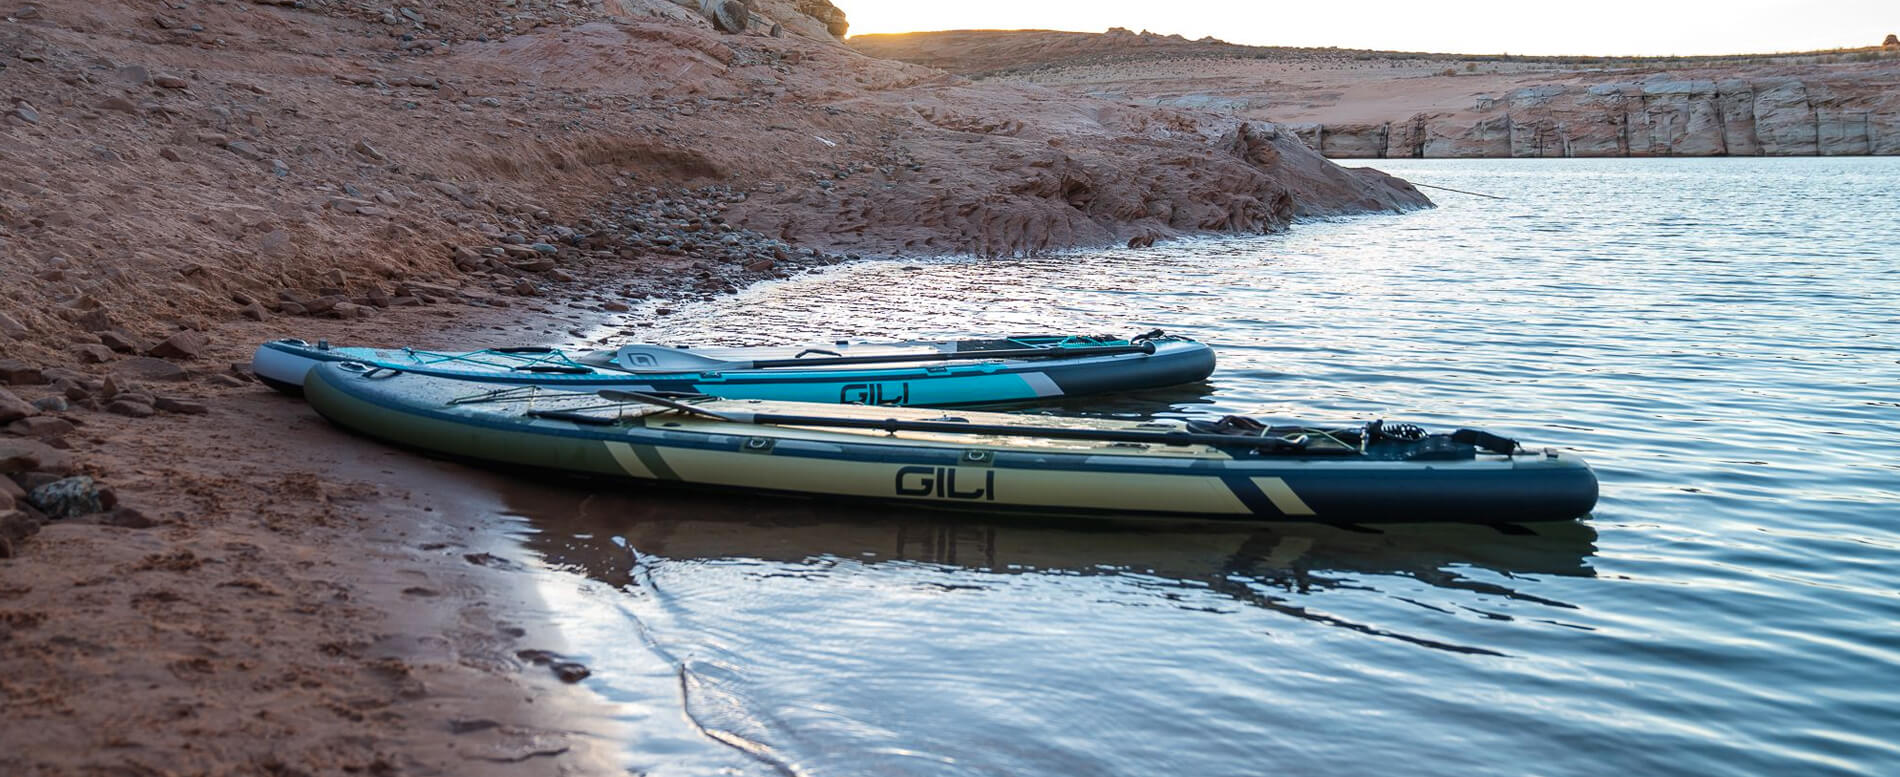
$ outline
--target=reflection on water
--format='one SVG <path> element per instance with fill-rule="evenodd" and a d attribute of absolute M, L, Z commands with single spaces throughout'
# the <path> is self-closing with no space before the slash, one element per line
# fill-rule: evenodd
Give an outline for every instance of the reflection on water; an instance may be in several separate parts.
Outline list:
<path fill-rule="evenodd" d="M 683 309 L 643 331 L 658 342 L 775 343 L 834 333 L 886 337 L 948 336 L 1010 330 L 1130 333 L 1160 326 L 1213 343 L 1221 365 L 1207 384 L 1035 409 L 1136 417 L 1244 413 L 1300 421 L 1388 420 L 1476 427 L 1580 452 L 1598 469 L 1604 496 L 1590 521 L 1537 525 L 1525 536 L 1468 526 L 1381 527 L 1378 533 L 1294 525 L 1045 522 L 670 492 L 524 486 L 506 496 L 532 549 L 602 591 L 572 606 L 597 689 L 614 698 L 676 705 L 737 773 L 833 775 L 1232 775 L 1391 772 L 1457 775 L 1900 774 L 1900 612 L 1900 433 L 1895 433 L 1900 284 L 1900 159 L 1390 161 L 1390 170 L 1424 182 L 1502 195 L 1502 201 L 1447 196 L 1434 212 L 1303 224 L 1287 235 L 1034 259 L 853 264 Z M 671 740 L 628 743 L 640 771 L 691 774 Z"/>
<path fill-rule="evenodd" d="M 800 566 L 843 558 L 859 564 L 927 564 L 947 573 L 955 568 L 991 573 L 1132 576 L 1165 585 L 1155 588 L 1162 607 L 1172 598 L 1165 586 L 1195 586 L 1271 612 L 1434 647 L 1483 653 L 1485 649 L 1443 644 L 1307 611 L 1284 596 L 1343 586 L 1361 586 L 1355 575 L 1397 575 L 1438 587 L 1562 607 L 1570 606 L 1461 574 L 1459 568 L 1476 566 L 1503 580 L 1532 575 L 1589 576 L 1595 530 L 1580 522 L 1551 522 L 1509 534 L 1485 526 L 1402 526 L 1356 531 L 1309 524 L 1245 524 L 1138 521 L 1089 523 L 1039 518 L 993 522 L 955 513 L 862 508 L 799 500 L 524 488 L 506 494 L 511 513 L 535 517 L 536 532 L 526 542 L 550 564 L 620 587 L 637 585 L 643 557 L 689 562 L 744 559 Z"/>
<path fill-rule="evenodd" d="M 620 591 L 624 651 L 644 644 L 678 668 L 680 701 L 694 725 L 743 756 L 730 769 L 845 774 L 1063 773 L 1105 757 L 1147 774 L 1183 760 L 1152 741 L 1134 749 L 1087 743 L 1089 735 L 1131 740 L 1184 702 L 1221 714 L 1228 683 L 1254 683 L 1286 657 L 1344 638 L 1366 638 L 1452 656 L 1507 658 L 1519 647 L 1469 633 L 1470 623 L 1523 621 L 1530 628 L 1589 628 L 1565 620 L 1577 607 L 1527 588 L 1552 577 L 1589 579 L 1596 531 L 1584 522 L 1547 523 L 1517 535 L 1482 526 L 1400 527 L 1358 532 L 1317 525 L 1027 520 L 994 521 L 959 513 L 846 507 L 815 501 L 712 497 L 693 493 L 521 485 L 505 492 L 507 509 L 531 522 L 522 540 L 551 566 L 590 577 Z M 1088 714 L 1095 731 L 1063 748 L 995 749 L 1034 736 L 1074 711 L 998 711 L 995 705 L 1091 705 L 1111 687 L 1151 685 L 1120 709 Z M 589 659 L 603 678 L 612 678 L 615 648 L 602 646 Z M 1206 670 L 1196 689 L 1176 689 L 1173 683 Z M 1349 594 L 1354 603 L 1329 604 L 1328 593 Z M 1135 665 L 1113 668 L 1118 651 Z M 1248 721 L 1271 729 L 1291 721 Z"/>

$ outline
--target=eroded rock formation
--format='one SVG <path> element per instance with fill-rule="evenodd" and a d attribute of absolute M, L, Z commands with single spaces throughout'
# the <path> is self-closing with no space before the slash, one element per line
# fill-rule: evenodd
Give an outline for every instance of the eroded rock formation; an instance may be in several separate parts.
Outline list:
<path fill-rule="evenodd" d="M 1835 156 L 1900 154 L 1900 90 L 1862 80 L 1846 83 L 1788 78 L 1740 78 L 1681 80 L 1659 77 L 1645 80 L 1586 84 L 1539 84 L 1500 95 L 1479 95 L 1468 112 L 1421 112 L 1393 122 L 1289 125 L 1289 129 L 1327 156 L 1344 158 L 1467 157 Z"/>
<path fill-rule="evenodd" d="M 1339 158 L 1603 156 L 1856 155 L 1900 153 L 1900 57 L 1879 48 L 1799 54 L 1685 58 L 1546 58 L 1253 47 L 1114 29 L 1102 34 L 1028 30 L 971 30 L 853 38 L 850 45 L 866 53 L 937 67 L 977 78 L 1028 83 L 1121 102 L 1210 112 L 1281 124 L 1327 156 Z"/>

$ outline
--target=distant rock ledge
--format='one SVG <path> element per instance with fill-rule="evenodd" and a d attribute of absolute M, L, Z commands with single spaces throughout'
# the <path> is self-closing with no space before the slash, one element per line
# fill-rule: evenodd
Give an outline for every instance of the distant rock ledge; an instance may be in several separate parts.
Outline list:
<path fill-rule="evenodd" d="M 1900 155 L 1900 37 L 1890 36 L 1882 46 L 1809 52 L 1679 57 L 1539 57 L 1253 46 L 1114 28 L 1101 34 L 1038 30 L 962 30 L 853 37 L 848 45 L 866 54 L 944 69 L 976 79 L 1023 83 L 1124 103 L 1227 115 L 1244 121 L 1278 124 L 1327 157 L 1338 158 L 1435 158 Z"/>
<path fill-rule="evenodd" d="M 1422 112 L 1404 120 L 1375 123 L 1296 123 L 1282 125 L 1323 155 L 1336 158 L 1431 158 L 1900 155 L 1900 90 L 1864 80 L 1842 83 L 1786 78 L 1704 80 L 1652 79 L 1633 82 L 1534 85 L 1500 96 L 1478 96 L 1469 110 L 1453 114 Z"/>

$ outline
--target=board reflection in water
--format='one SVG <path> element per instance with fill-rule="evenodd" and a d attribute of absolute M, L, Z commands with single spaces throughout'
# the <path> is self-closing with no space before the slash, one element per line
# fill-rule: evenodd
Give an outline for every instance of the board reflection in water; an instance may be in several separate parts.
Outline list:
<path fill-rule="evenodd" d="M 1523 599 L 1537 598 L 1493 582 L 1474 580 L 1460 569 L 1485 569 L 1505 578 L 1548 575 L 1588 577 L 1596 533 L 1588 524 L 1573 521 L 1527 524 L 1518 532 L 1454 524 L 1345 529 L 1320 525 L 986 517 L 946 511 L 879 508 L 807 500 L 717 496 L 684 492 L 522 486 L 506 492 L 507 508 L 533 525 L 526 543 L 548 563 L 618 587 L 637 585 L 637 568 L 651 558 L 678 561 L 748 559 L 795 565 L 846 558 L 861 563 L 914 563 L 989 573 L 1087 575 L 1132 573 L 1206 585 L 1243 603 L 1299 616 L 1276 592 L 1298 595 L 1343 584 L 1364 585 L 1363 575 L 1399 575 L 1444 588 Z"/>

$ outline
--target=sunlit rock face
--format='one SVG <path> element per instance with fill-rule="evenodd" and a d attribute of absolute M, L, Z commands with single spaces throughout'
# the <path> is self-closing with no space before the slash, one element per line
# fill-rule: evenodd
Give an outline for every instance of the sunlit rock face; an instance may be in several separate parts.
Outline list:
<path fill-rule="evenodd" d="M 1421 112 L 1411 117 L 1383 123 L 1289 124 L 1302 139 L 1327 156 L 1340 158 L 1473 157 L 1736 156 L 1886 155 L 1900 153 L 1900 94 L 1860 80 L 1826 81 L 1789 78 L 1651 79 L 1641 81 L 1535 85 L 1502 95 L 1478 97 L 1467 112 Z"/>
<path fill-rule="evenodd" d="M 1334 158 L 1839 155 L 1894 154 L 1900 146 L 1900 55 L 1872 47 L 1859 51 L 1687 58 L 1527 57 L 1432 54 L 1239 45 L 1114 29 L 1102 34 L 1031 30 L 971 30 L 855 37 L 849 45 L 870 55 L 922 64 L 984 80 L 1025 82 L 1119 102 L 1207 112 L 1278 124 L 1324 155 Z"/>

